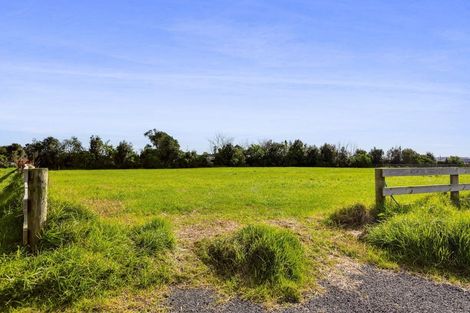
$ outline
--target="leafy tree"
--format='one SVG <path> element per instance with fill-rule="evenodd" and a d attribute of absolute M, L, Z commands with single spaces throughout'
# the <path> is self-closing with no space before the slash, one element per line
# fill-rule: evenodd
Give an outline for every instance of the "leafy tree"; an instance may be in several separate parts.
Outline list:
<path fill-rule="evenodd" d="M 451 165 L 459 166 L 463 166 L 464 164 L 463 160 L 460 157 L 456 156 L 450 156 L 446 159 L 445 163 Z"/>
<path fill-rule="evenodd" d="M 306 155 L 306 165 L 311 167 L 316 166 L 320 163 L 320 152 L 319 148 L 314 145 L 315 146 L 310 146 L 307 148 Z"/>
<path fill-rule="evenodd" d="M 114 162 L 117 168 L 133 168 L 137 167 L 138 163 L 138 156 L 134 150 L 132 144 L 122 140 L 116 148 L 116 151 L 114 155 Z"/>
<path fill-rule="evenodd" d="M 306 163 L 306 145 L 300 140 L 296 140 L 289 146 L 288 150 L 286 158 L 287 158 L 287 165 L 292 166 L 304 166 Z"/>
<path fill-rule="evenodd" d="M 26 157 L 26 153 L 21 145 L 17 143 L 13 143 L 13 144 L 4 147 L 6 150 L 6 154 L 8 161 L 13 162 L 16 160 Z"/>
<path fill-rule="evenodd" d="M 0 154 L 0 168 L 4 168 L 9 167 L 9 162 L 7 157 L 6 154 Z"/>
<path fill-rule="evenodd" d="M 210 147 L 213 154 L 216 154 L 218 150 L 229 144 L 232 144 L 233 146 L 234 139 L 231 137 L 229 137 L 221 133 L 219 133 L 215 135 L 213 139 L 209 140 Z"/>
<path fill-rule="evenodd" d="M 231 144 L 227 144 L 222 147 L 218 149 L 214 159 L 214 164 L 218 166 L 244 166 L 246 163 L 244 151 L 242 147 L 237 145 L 235 146 Z"/>
<path fill-rule="evenodd" d="M 9 163 L 7 155 L 7 151 L 6 147 L 0 147 L 0 168 L 4 168 L 8 167 Z"/>
<path fill-rule="evenodd" d="M 373 165 L 376 166 L 382 165 L 384 161 L 384 151 L 375 147 L 374 148 L 370 150 L 369 155 L 371 159 Z"/>
<path fill-rule="evenodd" d="M 70 137 L 72 138 L 63 140 L 62 144 L 61 167 L 68 168 L 85 168 L 89 164 L 88 157 L 88 152 L 84 149 L 80 140 L 76 137 Z"/>
<path fill-rule="evenodd" d="M 350 164 L 350 157 L 351 157 L 349 152 L 345 146 L 341 146 L 340 148 L 337 148 L 336 165 L 340 167 L 348 167 Z"/>
<path fill-rule="evenodd" d="M 265 159 L 265 165 L 268 166 L 284 166 L 286 163 L 286 158 L 288 150 L 288 147 L 287 142 L 282 143 L 278 143 L 271 141 L 267 141 L 263 143 L 263 148 L 264 148 L 266 152 Z"/>
<path fill-rule="evenodd" d="M 209 155 L 206 153 L 201 154 L 203 155 L 198 155 L 196 151 L 185 151 L 187 152 L 182 152 L 179 157 L 177 163 L 177 167 L 180 168 L 189 168 L 206 167 L 210 167 L 211 165 L 208 159 L 209 159 Z"/>
<path fill-rule="evenodd" d="M 419 164 L 428 165 L 435 165 L 437 162 L 435 156 L 431 153 L 429 152 L 423 155 L 419 155 L 419 156 L 418 160 Z"/>
<path fill-rule="evenodd" d="M 404 164 L 411 165 L 415 165 L 419 164 L 420 155 L 415 151 L 412 149 L 406 148 L 408 149 L 403 149 L 402 154 L 402 163 Z"/>
<path fill-rule="evenodd" d="M 89 167 L 94 168 L 114 168 L 114 157 L 115 151 L 113 147 L 109 142 L 105 142 L 98 136 L 94 135 L 90 137 L 89 149 L 90 159 L 90 163 Z"/>
<path fill-rule="evenodd" d="M 372 159 L 368 153 L 364 150 L 357 149 L 355 153 L 351 158 L 351 163 L 349 164 L 353 167 L 370 167 L 373 163 L 372 164 Z"/>
<path fill-rule="evenodd" d="M 392 164 L 401 164 L 403 160 L 402 155 L 402 151 L 401 147 L 393 147 L 395 148 L 391 148 L 387 153 L 387 160 Z"/>
<path fill-rule="evenodd" d="M 26 144 L 25 150 L 27 154 L 29 159 L 34 161 L 34 163 L 41 167 L 46 167 L 52 169 L 60 169 L 60 160 L 62 152 L 62 146 L 59 140 L 53 137 L 48 137 L 41 141 L 34 140 L 31 144 Z"/>
<path fill-rule="evenodd" d="M 168 134 L 162 131 L 158 131 L 155 129 L 146 132 L 144 135 L 149 138 L 155 149 L 155 155 L 162 167 L 174 167 L 178 158 L 180 154 L 180 146 L 177 140 Z"/>
<path fill-rule="evenodd" d="M 264 148 L 261 145 L 257 144 L 252 144 L 245 150 L 245 154 L 246 164 L 250 166 L 264 166 L 265 164 L 265 160 L 266 152 Z"/>
<path fill-rule="evenodd" d="M 334 166 L 336 165 L 337 151 L 335 146 L 330 144 L 325 143 L 320 149 L 320 161 L 322 166 Z"/>
<path fill-rule="evenodd" d="M 161 161 L 158 157 L 156 149 L 155 149 L 150 145 L 146 145 L 142 151 L 140 155 L 140 159 L 141 165 L 145 168 L 160 168 L 164 167 Z"/>

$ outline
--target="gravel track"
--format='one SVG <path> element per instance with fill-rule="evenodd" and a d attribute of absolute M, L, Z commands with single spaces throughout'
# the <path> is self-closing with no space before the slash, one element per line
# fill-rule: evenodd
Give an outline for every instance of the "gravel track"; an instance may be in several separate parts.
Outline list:
<path fill-rule="evenodd" d="M 437 312 L 441 313 L 448 312 L 456 313 L 461 312 L 470 312 L 470 292 L 448 284 L 440 284 L 403 272 L 396 272 L 381 270 L 369 265 L 351 265 L 339 266 L 340 274 L 333 274 L 320 282 L 326 291 L 314 296 L 304 303 L 275 310 L 274 312 L 284 313 L 311 312 L 424 312 Z M 213 291 L 206 289 L 174 289 L 168 299 L 169 312 L 187 312 L 212 313 L 217 312 L 228 313 L 269 312 L 259 305 L 238 299 L 234 299 L 226 303 L 216 303 L 217 296 Z"/>

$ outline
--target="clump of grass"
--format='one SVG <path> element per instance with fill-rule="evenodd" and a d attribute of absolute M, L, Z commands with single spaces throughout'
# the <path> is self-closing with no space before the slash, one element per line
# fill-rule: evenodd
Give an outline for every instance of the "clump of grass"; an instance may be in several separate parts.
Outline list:
<path fill-rule="evenodd" d="M 306 261 L 303 247 L 299 239 L 290 231 L 269 226 L 257 226 L 248 226 L 231 235 L 210 240 L 206 240 L 200 243 L 198 253 L 202 260 L 212 268 L 220 276 L 227 279 L 234 279 L 237 285 L 252 287 L 256 288 L 257 297 L 274 297 L 283 302 L 299 302 L 301 297 L 299 289 L 301 284 L 304 280 Z"/>
<path fill-rule="evenodd" d="M 407 206 L 403 214 L 395 214 L 369 230 L 364 240 L 386 250 L 395 258 L 412 265 L 427 266 L 470 272 L 470 212 L 466 210 L 459 210 L 451 205 L 449 201 L 439 197 L 435 197 L 427 201 L 422 201 L 414 206 Z"/>
<path fill-rule="evenodd" d="M 173 249 L 175 245 L 175 237 L 171 231 L 170 226 L 166 221 L 159 219 L 155 219 L 149 223 L 139 227 L 134 228 L 132 234 L 132 238 L 137 246 L 145 253 L 148 255 L 154 255 L 160 251 L 167 249 Z"/>
<path fill-rule="evenodd" d="M 47 223 L 47 229 L 41 235 L 40 246 L 42 250 L 53 249 L 74 244 L 87 237 L 99 221 L 97 216 L 90 211 L 80 206 L 72 206 L 65 203 L 55 202 L 51 201 L 51 205 L 54 209 L 49 212 Z"/>
<path fill-rule="evenodd" d="M 122 226 L 105 222 L 84 208 L 52 201 L 50 207 L 50 215 L 45 229 L 41 237 L 40 249 L 36 255 L 20 249 L 15 253 L 4 254 L 0 259 L 0 311 L 32 305 L 47 310 L 65 307 L 82 298 L 93 296 L 124 286 L 144 287 L 169 281 L 171 272 L 170 264 L 163 259 L 168 251 L 174 247 L 174 239 L 168 224 L 160 219 L 156 219 L 142 226 L 132 229 Z"/>
<path fill-rule="evenodd" d="M 351 206 L 345 207 L 338 210 L 332 213 L 329 217 L 329 222 L 334 225 L 341 227 L 348 228 L 359 228 L 372 221 L 372 212 L 363 204 L 359 203 Z"/>

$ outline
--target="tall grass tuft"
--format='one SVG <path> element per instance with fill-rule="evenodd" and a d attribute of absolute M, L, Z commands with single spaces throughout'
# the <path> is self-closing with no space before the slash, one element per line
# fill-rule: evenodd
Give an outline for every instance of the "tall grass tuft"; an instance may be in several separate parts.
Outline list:
<path fill-rule="evenodd" d="M 359 228 L 363 226 L 372 221 L 372 213 L 364 204 L 358 203 L 351 206 L 345 207 L 335 211 L 329 216 L 329 222 L 334 225 L 341 227 L 348 228 Z"/>
<path fill-rule="evenodd" d="M 300 296 L 299 287 L 303 280 L 306 263 L 303 247 L 298 238 L 290 231 L 268 226 L 246 226 L 232 235 L 204 241 L 200 243 L 198 253 L 202 260 L 207 264 L 220 276 L 227 279 L 235 278 L 242 285 L 258 288 L 259 292 L 266 292 L 282 301 L 293 302 L 299 302 Z"/>
<path fill-rule="evenodd" d="M 173 249 L 175 245 L 175 238 L 171 231 L 170 226 L 166 221 L 159 219 L 155 219 L 152 221 L 142 226 L 136 227 L 133 230 L 131 236 L 134 242 L 141 251 L 146 254 L 151 256 L 156 254 L 160 251 L 167 249 Z"/>
<path fill-rule="evenodd" d="M 442 267 L 442 268 L 470 272 L 470 211 L 465 209 L 459 210 L 448 201 L 439 196 L 420 202 L 413 206 L 402 208 L 389 209 L 382 222 L 369 230 L 365 240 L 378 247 L 384 248 L 396 258 L 412 265 Z M 392 211 L 398 212 L 392 215 Z"/>

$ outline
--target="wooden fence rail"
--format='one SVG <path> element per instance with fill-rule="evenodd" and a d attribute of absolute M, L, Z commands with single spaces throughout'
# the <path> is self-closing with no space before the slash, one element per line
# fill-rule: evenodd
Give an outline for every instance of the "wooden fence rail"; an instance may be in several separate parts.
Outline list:
<path fill-rule="evenodd" d="M 39 238 L 40 233 L 47 218 L 47 200 L 48 178 L 48 169 L 38 168 L 23 170 L 24 186 L 23 211 L 24 216 L 23 229 L 23 244 L 30 246 L 31 250 L 36 251 L 38 246 Z"/>
<path fill-rule="evenodd" d="M 386 196 L 413 194 L 433 193 L 440 192 L 450 192 L 451 199 L 457 204 L 459 203 L 459 192 L 462 191 L 470 190 L 470 184 L 459 184 L 459 175 L 470 174 L 470 168 L 448 167 L 450 168 L 378 168 L 375 172 L 375 181 L 376 203 L 377 207 L 381 207 L 385 204 Z M 450 175 L 450 184 L 442 185 L 418 186 L 396 187 L 387 187 L 386 182 L 386 177 L 417 176 L 432 176 L 435 175 Z"/>

